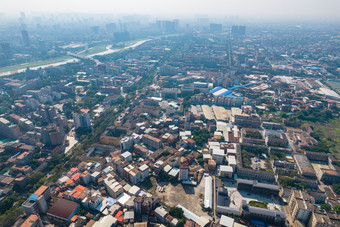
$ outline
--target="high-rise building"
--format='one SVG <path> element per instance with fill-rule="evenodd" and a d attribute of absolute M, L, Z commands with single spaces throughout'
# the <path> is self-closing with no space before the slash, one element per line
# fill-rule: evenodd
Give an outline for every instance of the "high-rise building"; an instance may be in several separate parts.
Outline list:
<path fill-rule="evenodd" d="M 222 24 L 217 24 L 214 23 L 210 24 L 210 31 L 211 33 L 215 33 L 222 32 Z"/>
<path fill-rule="evenodd" d="M 13 124 L 7 120 L 1 117 L 0 120 L 0 134 L 7 137 L 14 139 L 16 139 L 21 136 L 21 132 L 19 128 L 16 124 Z"/>
<path fill-rule="evenodd" d="M 130 39 L 130 35 L 128 31 L 123 31 L 125 32 L 114 32 L 114 41 L 117 42 L 128 41 Z"/>
<path fill-rule="evenodd" d="M 51 192 L 49 187 L 43 185 L 30 196 L 22 205 L 26 214 L 33 214 L 46 213 L 48 206 L 47 202 L 51 197 Z"/>
<path fill-rule="evenodd" d="M 40 110 L 41 119 L 43 123 L 52 123 L 54 122 L 54 118 L 57 116 L 56 109 L 54 107 L 48 106 L 42 106 Z"/>
<path fill-rule="evenodd" d="M 117 27 L 115 23 L 108 23 L 107 25 L 106 23 L 106 28 L 107 32 L 112 33 L 116 31 Z"/>
<path fill-rule="evenodd" d="M 73 114 L 74 121 L 74 125 L 75 129 L 80 128 L 87 129 L 87 130 L 91 129 L 90 119 L 89 110 L 85 109 L 82 109 L 81 112 L 83 113 L 77 113 Z"/>
<path fill-rule="evenodd" d="M 10 44 L 6 42 L 2 42 L 4 43 L 1 43 L 1 47 L 3 52 L 6 59 L 10 59 L 12 56 L 11 47 L 10 49 Z"/>
<path fill-rule="evenodd" d="M 100 27 L 98 26 L 93 26 L 89 29 L 91 29 L 91 33 L 98 34 L 100 29 Z"/>
<path fill-rule="evenodd" d="M 232 35 L 235 36 L 244 36 L 246 32 L 246 26 L 239 26 L 233 25 L 231 31 Z"/>
<path fill-rule="evenodd" d="M 47 50 L 47 46 L 45 41 L 43 40 L 39 40 L 38 44 L 40 52 L 41 51 L 42 52 L 46 52 Z"/>
<path fill-rule="evenodd" d="M 156 25 L 160 31 L 163 31 L 167 33 L 173 33 L 177 31 L 178 29 L 179 24 L 179 20 L 177 19 L 172 21 L 164 20 L 160 20 L 156 21 Z"/>
<path fill-rule="evenodd" d="M 44 144 L 48 145 L 57 146 L 63 144 L 65 139 L 65 134 L 63 126 L 56 126 L 55 124 L 51 124 L 48 126 L 43 128 L 41 132 L 41 140 Z"/>
<path fill-rule="evenodd" d="M 30 46 L 30 41 L 29 36 L 27 30 L 22 30 L 22 32 L 21 32 L 24 45 L 26 46 Z"/>

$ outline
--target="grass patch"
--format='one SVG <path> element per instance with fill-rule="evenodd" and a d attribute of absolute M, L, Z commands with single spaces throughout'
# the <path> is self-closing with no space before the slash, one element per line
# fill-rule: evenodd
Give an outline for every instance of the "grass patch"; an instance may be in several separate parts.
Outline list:
<path fill-rule="evenodd" d="M 338 118 L 339 119 L 334 119 L 329 121 L 329 122 L 321 124 L 318 122 L 311 123 L 315 132 L 319 134 L 321 138 L 330 148 L 331 153 L 335 156 L 337 160 L 340 160 L 340 154 L 338 153 L 340 150 L 340 132 L 339 134 L 340 128 L 340 119 Z"/>
<path fill-rule="evenodd" d="M 71 59 L 74 57 L 66 56 L 62 56 L 64 57 L 60 57 L 47 60 L 42 61 L 38 61 L 29 63 L 25 63 L 11 66 L 1 68 L 0 71 L 0 73 L 11 71 L 13 71 L 25 69 L 28 67 L 35 67 L 44 65 L 57 63 L 66 60 Z"/>
<path fill-rule="evenodd" d="M 83 55 L 85 55 L 83 56 L 95 54 L 108 50 L 106 48 L 107 44 L 103 44 L 105 45 L 100 45 L 92 47 L 87 50 L 78 54 Z"/>
<path fill-rule="evenodd" d="M 148 177 L 148 178 L 144 180 L 145 181 L 141 183 L 141 186 L 146 190 L 147 190 L 148 193 L 153 194 L 154 194 L 156 188 L 157 182 L 155 178 L 156 177 Z"/>
<path fill-rule="evenodd" d="M 249 204 L 250 206 L 262 208 L 268 209 L 268 202 L 266 201 L 258 202 L 260 201 L 253 201 L 255 200 L 249 202 Z"/>

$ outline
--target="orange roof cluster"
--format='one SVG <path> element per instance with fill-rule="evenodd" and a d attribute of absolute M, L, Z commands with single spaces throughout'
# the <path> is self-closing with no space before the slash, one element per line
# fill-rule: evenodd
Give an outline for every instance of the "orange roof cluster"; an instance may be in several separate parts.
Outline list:
<path fill-rule="evenodd" d="M 83 187 L 85 186 L 79 185 L 75 187 L 74 190 L 81 192 L 82 192 L 87 188 Z"/>
<path fill-rule="evenodd" d="M 77 181 L 79 179 L 80 175 L 80 173 L 75 173 L 74 176 L 73 174 L 71 178 L 75 181 Z"/>
<path fill-rule="evenodd" d="M 74 168 L 72 168 L 69 170 L 73 173 L 77 171 L 78 169 L 73 167 Z"/>
<path fill-rule="evenodd" d="M 75 198 L 78 198 L 86 188 L 83 186 L 79 185 L 75 187 L 69 194 L 71 196 Z"/>
<path fill-rule="evenodd" d="M 65 185 L 68 185 L 74 182 L 73 181 L 72 179 L 68 179 L 65 181 Z"/>

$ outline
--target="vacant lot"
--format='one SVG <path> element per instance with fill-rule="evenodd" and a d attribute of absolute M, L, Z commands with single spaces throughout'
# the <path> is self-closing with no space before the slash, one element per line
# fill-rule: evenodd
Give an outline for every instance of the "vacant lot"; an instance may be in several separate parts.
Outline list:
<path fill-rule="evenodd" d="M 208 216 L 207 212 L 203 212 L 200 204 L 202 204 L 204 198 L 205 181 L 203 177 L 199 185 L 195 187 L 193 186 L 186 186 L 188 185 L 183 186 L 182 184 L 173 185 L 170 183 L 166 183 L 166 184 L 161 182 L 157 187 L 164 187 L 164 192 L 160 192 L 156 189 L 156 194 L 162 201 L 170 206 L 175 206 L 179 204 L 191 211 L 200 216 Z"/>

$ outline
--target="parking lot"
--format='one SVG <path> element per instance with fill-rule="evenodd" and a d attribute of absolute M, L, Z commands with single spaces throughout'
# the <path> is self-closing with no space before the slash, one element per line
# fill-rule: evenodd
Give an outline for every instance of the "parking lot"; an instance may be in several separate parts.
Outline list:
<path fill-rule="evenodd" d="M 242 203 L 242 200 L 246 200 L 248 204 L 250 200 L 261 201 L 267 201 L 268 203 L 268 209 L 273 210 L 278 210 L 282 211 L 284 209 L 283 208 L 280 204 L 279 200 L 272 197 L 269 197 L 263 196 L 245 191 L 238 191 L 236 187 L 236 183 L 233 183 L 229 180 L 223 182 L 226 186 L 228 190 L 228 194 L 230 198 L 230 203 L 229 207 L 238 209 Z"/>
<path fill-rule="evenodd" d="M 165 183 L 167 184 L 161 182 L 157 185 L 157 189 L 161 186 L 165 192 L 160 192 L 156 189 L 156 194 L 160 199 L 163 202 L 171 206 L 175 206 L 179 204 L 198 215 L 198 216 L 202 216 L 210 218 L 207 212 L 203 212 L 201 205 L 204 201 L 203 202 L 204 197 L 205 181 L 203 177 L 199 185 L 195 186 L 197 187 L 179 184 L 172 185 L 171 183 Z"/>

